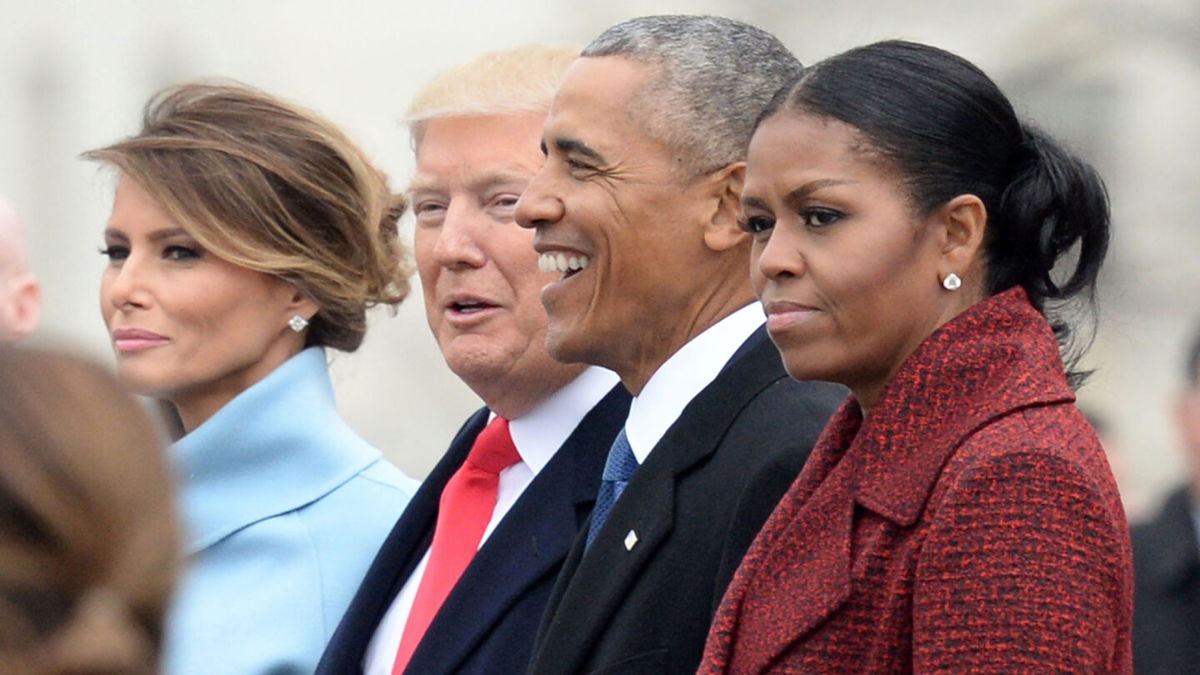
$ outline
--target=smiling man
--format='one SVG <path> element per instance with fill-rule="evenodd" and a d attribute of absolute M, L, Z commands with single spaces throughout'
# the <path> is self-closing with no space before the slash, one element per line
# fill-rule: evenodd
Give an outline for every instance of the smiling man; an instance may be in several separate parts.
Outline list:
<path fill-rule="evenodd" d="M 628 410 L 629 397 L 611 371 L 581 364 L 567 366 L 552 359 L 545 349 L 546 315 L 539 298 L 540 288 L 558 275 L 539 270 L 531 232 L 519 228 L 512 219 L 516 200 L 545 159 L 537 147 L 552 93 L 578 50 L 532 46 L 483 56 L 434 78 L 415 98 L 408 114 L 418 165 L 409 193 L 416 219 L 415 250 L 429 324 L 448 365 L 487 405 L 468 420 L 387 538 L 321 660 L 318 673 L 522 673 L 527 666 L 537 626 L 556 575 L 595 498 L 607 451 Z"/>
<path fill-rule="evenodd" d="M 737 225 L 745 155 L 755 120 L 775 92 L 801 72 L 801 66 L 777 39 L 758 29 L 726 18 L 669 16 L 634 19 L 611 28 L 591 43 L 570 69 L 556 95 L 542 134 L 547 161 L 520 198 L 516 220 L 535 231 L 542 266 L 559 274 L 541 293 L 549 318 L 547 341 L 550 354 L 561 361 L 593 364 L 615 370 L 635 398 L 623 430 L 611 450 L 587 536 L 577 541 L 554 588 L 539 634 L 531 673 L 694 673 L 711 618 L 746 548 L 800 469 L 825 422 L 845 393 L 839 386 L 791 381 L 763 328 L 764 316 L 749 284 L 749 236 Z"/>

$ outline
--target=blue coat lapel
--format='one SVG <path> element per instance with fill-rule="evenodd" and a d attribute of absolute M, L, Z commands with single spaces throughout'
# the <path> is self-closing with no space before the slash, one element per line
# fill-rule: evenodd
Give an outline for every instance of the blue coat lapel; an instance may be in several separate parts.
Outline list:
<path fill-rule="evenodd" d="M 182 513 L 187 529 L 185 553 L 193 555 L 252 523 L 304 506 L 328 494 L 380 458 L 380 453 L 355 434 L 337 414 L 323 350 L 314 346 L 297 354 L 226 404 L 222 409 L 171 447 L 171 457 L 179 475 Z"/>

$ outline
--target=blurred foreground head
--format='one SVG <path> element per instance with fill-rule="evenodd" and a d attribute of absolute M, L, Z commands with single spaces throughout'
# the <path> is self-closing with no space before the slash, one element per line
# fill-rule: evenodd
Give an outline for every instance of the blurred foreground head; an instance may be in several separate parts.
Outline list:
<path fill-rule="evenodd" d="M 157 673 L 163 619 L 175 578 L 178 535 L 166 466 L 158 436 L 138 404 L 103 369 L 73 356 L 9 346 L 0 348 L 0 673 Z"/>

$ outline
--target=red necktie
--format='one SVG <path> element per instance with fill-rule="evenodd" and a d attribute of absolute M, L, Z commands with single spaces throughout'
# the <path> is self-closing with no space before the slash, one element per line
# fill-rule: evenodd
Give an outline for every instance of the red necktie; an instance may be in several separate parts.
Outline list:
<path fill-rule="evenodd" d="M 497 416 L 478 436 L 464 463 L 448 481 L 441 495 L 437 521 L 428 561 L 405 626 L 392 670 L 393 675 L 401 674 L 443 602 L 477 551 L 496 504 L 500 471 L 521 461 L 510 435 L 508 420 Z"/>

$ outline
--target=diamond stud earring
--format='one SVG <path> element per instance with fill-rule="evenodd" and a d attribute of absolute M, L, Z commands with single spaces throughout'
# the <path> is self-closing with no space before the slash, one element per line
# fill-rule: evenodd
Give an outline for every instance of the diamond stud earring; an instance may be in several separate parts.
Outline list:
<path fill-rule="evenodd" d="M 950 273 L 942 280 L 942 286 L 947 290 L 954 291 L 960 288 L 962 284 L 961 278 L 956 273 Z"/>
<path fill-rule="evenodd" d="M 304 330 L 310 322 L 298 314 L 296 314 L 288 320 L 288 325 L 294 332 L 298 333 Z"/>

